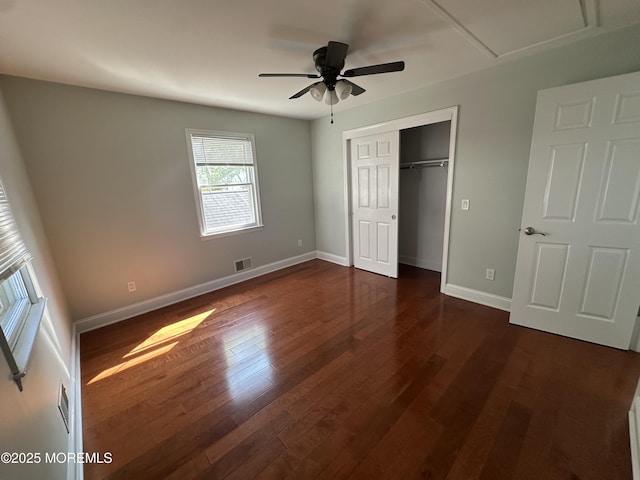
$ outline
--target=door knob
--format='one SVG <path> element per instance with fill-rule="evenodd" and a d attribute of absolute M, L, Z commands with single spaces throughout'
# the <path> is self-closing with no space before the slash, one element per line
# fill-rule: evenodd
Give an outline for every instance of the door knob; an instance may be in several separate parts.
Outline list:
<path fill-rule="evenodd" d="M 393 221 L 394 220 L 396 219 L 396 215 L 392 215 L 391 217 Z"/>
<path fill-rule="evenodd" d="M 547 234 L 540 232 L 536 231 L 534 227 L 529 226 L 523 229 L 523 233 L 527 235 L 533 235 L 537 234 L 539 235 L 546 236 Z"/>

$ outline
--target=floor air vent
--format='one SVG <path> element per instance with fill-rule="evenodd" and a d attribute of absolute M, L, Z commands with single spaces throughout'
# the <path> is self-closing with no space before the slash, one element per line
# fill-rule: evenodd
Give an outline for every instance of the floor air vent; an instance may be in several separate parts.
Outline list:
<path fill-rule="evenodd" d="M 240 272 L 252 268 L 252 258 L 250 257 L 246 257 L 248 258 L 241 259 L 234 261 L 234 264 L 235 272 Z"/>

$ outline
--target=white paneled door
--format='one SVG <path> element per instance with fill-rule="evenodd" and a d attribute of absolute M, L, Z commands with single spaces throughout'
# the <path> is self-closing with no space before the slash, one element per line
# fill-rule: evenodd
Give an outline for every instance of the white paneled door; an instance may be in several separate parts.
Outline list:
<path fill-rule="evenodd" d="M 628 349 L 640 303 L 640 234 L 639 213 L 640 181 L 640 72 L 541 91 L 538 96 L 525 198 L 510 321 L 517 324 L 622 349 Z"/>
<path fill-rule="evenodd" d="M 390 132 L 351 139 L 352 217 L 354 267 L 395 278 L 398 273 L 398 218 L 399 152 L 399 130 Z"/>

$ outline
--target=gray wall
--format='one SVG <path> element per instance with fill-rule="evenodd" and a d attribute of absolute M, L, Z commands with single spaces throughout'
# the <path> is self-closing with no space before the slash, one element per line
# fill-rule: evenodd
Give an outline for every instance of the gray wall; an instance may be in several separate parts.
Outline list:
<path fill-rule="evenodd" d="M 451 121 L 445 121 L 406 129 L 400 131 L 400 163 L 402 164 L 425 160 L 435 160 L 449 157 Z"/>
<path fill-rule="evenodd" d="M 4 356 L 0 355 L 0 452 L 38 452 L 44 457 L 46 452 L 69 452 L 68 435 L 57 407 L 58 384 L 61 380 L 70 391 L 69 369 L 71 364 L 70 358 L 71 326 L 64 299 L 57 277 L 34 197 L 6 109 L 3 96 L 0 90 L 0 174 L 21 234 L 34 259 L 32 263 L 36 276 L 37 288 L 48 300 L 42 325 L 37 335 L 27 375 L 24 379 L 24 392 L 19 392 L 14 382 L 10 380 L 10 371 Z M 0 478 L 13 480 L 42 478 L 53 479 L 66 479 L 67 464 L 46 464 L 43 457 L 42 463 L 29 465 L 11 464 L 0 464 Z"/>
<path fill-rule="evenodd" d="M 232 260 L 252 256 L 256 267 L 315 250 L 315 238 L 310 150 L 310 123 L 306 121 L 173 102 L 11 77 L 0 77 L 0 86 L 5 92 L 9 111 L 40 210 L 73 320 L 78 320 L 234 274 Z M 186 128 L 255 133 L 264 229 L 260 231 L 204 241 L 200 239 L 194 195 L 191 182 L 185 134 Z M 128 293 L 127 281 L 136 281 L 137 292 Z M 303 248 L 298 248 L 298 239 L 303 240 Z"/>
<path fill-rule="evenodd" d="M 506 297 L 511 297 L 532 129 L 537 90 L 640 70 L 640 29 L 636 26 L 493 67 L 489 69 L 340 113 L 335 115 L 335 125 L 330 125 L 326 117 L 312 122 L 313 164 L 317 249 L 338 256 L 346 256 L 344 212 L 342 131 L 457 105 L 459 109 L 448 275 L 448 283 Z M 469 198 L 472 206 L 467 213 L 459 209 L 462 198 Z M 496 269 L 495 281 L 484 280 L 485 268 Z"/>

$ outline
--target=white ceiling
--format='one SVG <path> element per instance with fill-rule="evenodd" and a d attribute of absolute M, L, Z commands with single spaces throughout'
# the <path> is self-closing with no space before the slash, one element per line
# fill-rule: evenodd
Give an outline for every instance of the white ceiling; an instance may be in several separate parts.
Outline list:
<path fill-rule="evenodd" d="M 335 112 L 491 66 L 526 54 L 640 22 L 640 0 L 201 0 L 0 0 L 0 73 L 162 98 L 310 119 L 328 115 L 328 106 L 314 101 L 309 94 L 293 101 L 287 98 L 313 81 L 303 78 L 257 78 L 260 72 L 314 73 L 312 51 L 332 40 L 350 44 L 345 69 L 400 60 L 406 61 L 406 71 L 352 79 L 368 91 L 336 105 Z"/>

